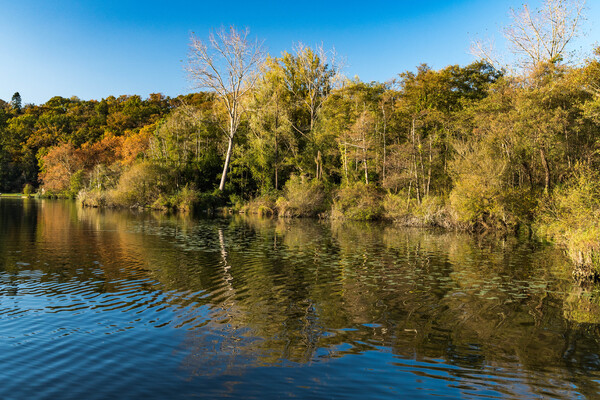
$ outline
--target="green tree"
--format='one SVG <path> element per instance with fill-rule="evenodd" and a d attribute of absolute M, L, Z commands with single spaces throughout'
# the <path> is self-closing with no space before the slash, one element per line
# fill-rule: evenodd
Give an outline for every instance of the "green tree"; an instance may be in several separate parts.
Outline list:
<path fill-rule="evenodd" d="M 21 112 L 22 106 L 22 101 L 21 96 L 19 92 L 15 92 L 12 97 L 11 100 L 11 106 L 17 115 Z"/>
<path fill-rule="evenodd" d="M 218 150 L 218 136 L 214 121 L 206 114 L 194 107 L 187 105 L 183 105 L 174 110 L 170 115 L 160 122 L 150 142 L 149 153 L 150 159 L 170 171 L 175 179 L 175 184 L 177 188 L 191 182 L 204 189 L 209 189 L 212 185 L 211 180 L 215 178 L 218 172 L 218 165 L 221 161 Z"/>
<path fill-rule="evenodd" d="M 354 80 L 347 83 L 341 88 L 334 91 L 324 103 L 315 137 L 320 139 L 320 150 L 329 167 L 324 170 L 329 175 L 339 174 L 345 182 L 349 183 L 361 180 L 368 183 L 370 174 L 378 174 L 382 170 L 383 128 L 384 130 L 383 114 L 379 105 L 386 88 L 382 85 L 375 83 L 369 84 Z"/>
<path fill-rule="evenodd" d="M 314 169 L 314 175 L 317 179 L 321 179 L 323 175 L 323 151 L 322 144 L 327 142 L 315 135 L 315 129 L 322 107 L 334 88 L 334 80 L 339 74 L 339 68 L 336 64 L 334 54 L 325 50 L 321 47 L 313 49 L 298 43 L 293 54 L 284 51 L 280 61 L 283 68 L 285 85 L 291 94 L 292 110 L 290 117 L 290 122 L 297 139 L 299 155 L 295 163 L 300 173 L 308 173 Z"/>
<path fill-rule="evenodd" d="M 275 188 L 280 189 L 281 170 L 286 168 L 297 153 L 297 148 L 290 121 L 290 94 L 285 87 L 283 70 L 277 60 L 268 58 L 262 69 L 262 75 L 253 93 L 252 101 L 250 107 L 255 111 L 250 115 L 248 146 L 245 157 L 246 162 L 263 189 Z"/>

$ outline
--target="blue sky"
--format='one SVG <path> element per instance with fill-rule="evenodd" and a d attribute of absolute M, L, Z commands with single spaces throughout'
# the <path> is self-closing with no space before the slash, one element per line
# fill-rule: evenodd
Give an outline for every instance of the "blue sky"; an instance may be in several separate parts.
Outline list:
<path fill-rule="evenodd" d="M 277 56 L 300 41 L 309 46 L 321 43 L 327 48 L 334 47 L 346 60 L 346 75 L 368 81 L 385 81 L 424 62 L 437 69 L 452 64 L 467 64 L 474 60 L 468 51 L 471 40 L 476 37 L 498 35 L 499 28 L 508 22 L 508 10 L 521 6 L 522 0 L 390 1 L 260 1 L 205 1 L 61 0 L 20 0 L 3 2 L 0 19 L 0 99 L 9 100 L 14 92 L 19 91 L 25 103 L 41 104 L 56 95 L 86 99 L 99 99 L 111 95 L 138 94 L 144 97 L 155 91 L 174 96 L 192 91 L 183 69 L 191 31 L 200 37 L 206 37 L 211 28 L 232 25 L 250 28 L 251 34 L 263 40 L 271 55 Z M 600 19 L 598 0 L 589 0 L 588 8 L 587 36 L 578 42 L 586 50 L 590 50 L 593 43 L 600 40 L 600 32 L 589 22 Z M 531 0 L 529 4 L 536 6 L 540 0 Z"/>

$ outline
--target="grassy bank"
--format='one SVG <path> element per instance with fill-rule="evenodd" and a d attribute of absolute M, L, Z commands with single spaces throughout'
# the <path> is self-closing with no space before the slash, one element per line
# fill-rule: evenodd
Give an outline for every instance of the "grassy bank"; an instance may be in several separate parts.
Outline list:
<path fill-rule="evenodd" d="M 499 189 L 492 185 L 475 191 L 467 181 L 457 185 L 447 194 L 430 194 L 415 198 L 414 193 L 403 191 L 393 193 L 378 186 L 359 182 L 337 186 L 303 176 L 292 175 L 281 191 L 269 190 L 246 201 L 238 196 L 217 191 L 201 192 L 188 186 L 179 188 L 165 177 L 164 171 L 157 171 L 149 164 L 136 173 L 124 174 L 115 186 L 107 190 L 91 189 L 80 191 L 76 199 L 84 206 L 95 207 L 143 208 L 167 211 L 188 212 L 195 210 L 214 210 L 227 207 L 234 212 L 283 218 L 323 218 L 364 221 L 387 220 L 403 226 L 422 227 L 441 227 L 447 229 L 473 232 L 516 233 L 522 228 L 533 229 L 539 238 L 552 241 L 563 248 L 573 261 L 575 278 L 595 281 L 600 275 L 600 228 L 596 223 L 600 218 L 600 175 L 589 168 L 578 168 L 564 184 L 556 187 L 547 195 L 533 190 Z"/>
<path fill-rule="evenodd" d="M 25 196 L 21 193 L 1 193 L 0 196 L 0 198 L 19 198 L 23 196 Z"/>
<path fill-rule="evenodd" d="M 34 197 L 34 195 L 30 193 L 29 194 L 21 193 L 0 193 L 0 198 L 29 198 Z"/>
<path fill-rule="evenodd" d="M 235 211 L 251 214 L 264 215 L 276 215 L 280 217 L 314 217 L 361 221 L 388 220 L 404 226 L 425 227 L 442 227 L 447 229 L 469 231 L 491 231 L 516 232 L 520 227 L 532 223 L 533 213 L 529 211 L 537 205 L 532 201 L 526 202 L 522 199 L 528 197 L 522 193 L 509 193 L 502 196 L 468 195 L 462 192 L 462 188 L 455 189 L 448 194 L 431 194 L 418 198 L 409 192 L 392 193 L 377 186 L 360 182 L 333 187 L 318 181 L 292 176 L 280 192 L 268 192 L 244 202 L 238 201 L 234 207 Z M 516 205 L 520 198 L 520 207 Z"/>

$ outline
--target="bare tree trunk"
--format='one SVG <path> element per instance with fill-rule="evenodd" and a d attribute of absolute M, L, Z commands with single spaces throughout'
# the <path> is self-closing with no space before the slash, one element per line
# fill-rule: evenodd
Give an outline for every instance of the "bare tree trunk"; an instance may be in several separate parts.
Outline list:
<path fill-rule="evenodd" d="M 277 101 L 277 107 L 275 123 L 275 190 L 278 190 L 278 170 L 279 164 L 278 153 L 279 155 L 278 146 L 278 136 L 277 134 L 279 126 L 279 104 Z"/>
<path fill-rule="evenodd" d="M 548 162 L 546 157 L 545 150 L 541 147 L 540 152 L 541 159 L 545 174 L 545 182 L 544 193 L 548 194 L 550 183 L 550 170 Z"/>
<path fill-rule="evenodd" d="M 569 169 L 571 168 L 571 162 L 570 151 L 569 142 L 568 131 L 566 128 L 564 132 L 565 136 L 566 152 L 567 156 L 567 160 Z"/>
<path fill-rule="evenodd" d="M 418 171 L 416 161 L 416 155 L 415 157 L 415 161 L 414 165 L 415 171 L 414 169 L 415 175 L 415 186 L 417 198 L 418 203 L 421 204 L 420 187 L 418 175 Z"/>
<path fill-rule="evenodd" d="M 368 186 L 369 181 L 368 180 L 368 173 L 367 156 L 367 152 L 366 133 L 366 129 L 367 128 L 363 127 L 362 136 L 362 140 L 363 160 L 365 175 L 365 182 Z"/>
<path fill-rule="evenodd" d="M 421 203 L 420 192 L 420 186 L 418 173 L 417 156 L 416 152 L 417 150 L 415 135 L 415 121 L 413 118 L 412 123 L 411 132 L 413 148 L 413 164 L 415 176 L 415 187 L 417 196 L 417 200 L 419 204 Z"/>
<path fill-rule="evenodd" d="M 421 172 L 421 179 L 420 179 L 422 186 L 422 194 L 425 194 L 426 187 L 425 178 L 425 172 L 424 168 L 423 155 L 421 149 L 421 145 L 420 136 L 419 139 L 419 153 L 418 151 L 419 156 L 419 160 Z"/>
<path fill-rule="evenodd" d="M 317 156 L 315 157 L 316 169 L 316 179 L 319 180 L 321 179 L 322 173 L 322 158 L 320 150 L 317 152 Z"/>
<path fill-rule="evenodd" d="M 347 182 L 348 180 L 348 163 L 347 148 L 347 144 L 345 141 L 344 146 L 344 157 L 343 155 L 344 168 L 345 178 Z"/>
<path fill-rule="evenodd" d="M 382 182 L 385 182 L 386 174 L 386 126 L 387 128 L 386 118 L 385 107 L 382 103 L 383 124 L 383 156 L 382 177 Z"/>
<path fill-rule="evenodd" d="M 368 176 L 368 169 L 367 160 L 366 147 L 363 147 L 363 159 L 365 175 L 365 182 L 368 186 L 369 183 Z"/>
<path fill-rule="evenodd" d="M 233 145 L 233 137 L 230 136 L 229 139 L 228 148 L 225 161 L 219 188 L 220 191 L 223 191 L 229 166 L 232 151 Z"/>
<path fill-rule="evenodd" d="M 429 196 L 429 192 L 431 180 L 432 168 L 432 140 L 430 135 L 429 140 L 429 160 L 428 173 L 428 177 L 426 191 L 426 196 Z"/>

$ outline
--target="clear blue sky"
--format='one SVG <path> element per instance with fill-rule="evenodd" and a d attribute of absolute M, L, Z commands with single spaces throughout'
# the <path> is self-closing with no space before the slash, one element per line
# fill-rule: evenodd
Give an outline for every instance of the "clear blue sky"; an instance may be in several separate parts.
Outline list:
<path fill-rule="evenodd" d="M 251 34 L 263 39 L 271 55 L 277 56 L 300 41 L 309 46 L 320 43 L 336 49 L 346 60 L 346 76 L 358 76 L 365 81 L 385 81 L 421 63 L 427 63 L 437 69 L 452 64 L 467 64 L 474 60 L 467 50 L 473 37 L 497 34 L 501 26 L 507 23 L 509 7 L 520 7 L 523 0 L 467 0 L 357 1 L 307 0 L 294 2 L 280 1 L 251 2 L 247 1 L 119 0 L 19 0 L 3 2 L 0 19 L 0 99 L 9 100 L 14 92 L 19 91 L 25 103 L 43 103 L 53 96 L 77 96 L 83 99 L 98 99 L 111 95 L 138 94 L 144 97 L 153 92 L 174 96 L 192 91 L 183 71 L 183 63 L 186 59 L 190 31 L 204 38 L 211 28 L 232 25 L 250 28 Z M 588 35 L 579 42 L 587 51 L 600 37 L 599 30 L 589 22 L 600 19 L 598 0 L 588 0 Z M 540 0 L 531 0 L 528 4 L 537 5 Z"/>

